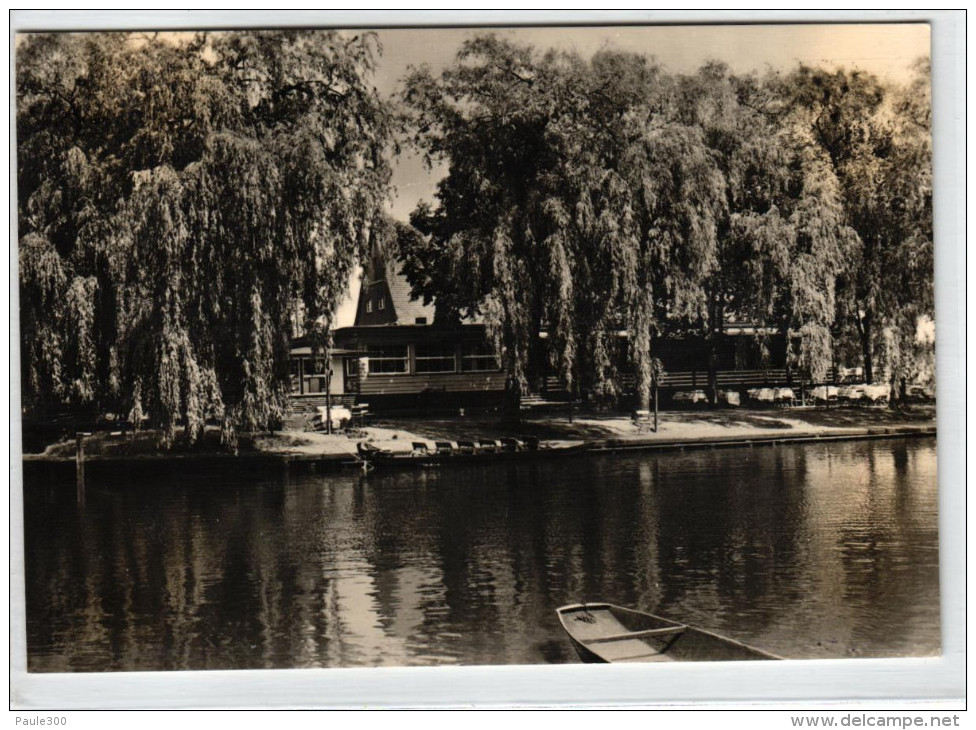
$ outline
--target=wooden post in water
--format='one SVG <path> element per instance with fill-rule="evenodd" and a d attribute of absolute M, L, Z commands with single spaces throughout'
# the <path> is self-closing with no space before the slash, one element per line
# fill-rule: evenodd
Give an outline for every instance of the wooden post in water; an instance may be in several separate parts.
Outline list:
<path fill-rule="evenodd" d="M 78 504 L 83 506 L 85 502 L 85 461 L 84 444 L 85 432 L 76 432 L 76 491 Z"/>

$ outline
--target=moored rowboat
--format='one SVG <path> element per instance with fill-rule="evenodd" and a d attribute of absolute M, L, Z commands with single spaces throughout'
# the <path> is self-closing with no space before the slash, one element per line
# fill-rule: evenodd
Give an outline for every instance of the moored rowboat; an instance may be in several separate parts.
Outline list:
<path fill-rule="evenodd" d="M 502 439 L 497 441 L 479 440 L 481 441 L 436 442 L 433 449 L 425 442 L 413 442 L 411 451 L 395 451 L 379 448 L 368 442 L 361 442 L 356 446 L 360 460 L 374 466 L 408 467 L 534 459 L 570 456 L 583 453 L 593 446 L 588 442 L 552 445 L 533 439 L 522 440 Z"/>
<path fill-rule="evenodd" d="M 634 663 L 641 662 L 775 660 L 780 657 L 715 633 L 650 614 L 605 603 L 584 603 L 564 606 L 556 610 L 560 621 L 581 660 L 588 663 Z"/>

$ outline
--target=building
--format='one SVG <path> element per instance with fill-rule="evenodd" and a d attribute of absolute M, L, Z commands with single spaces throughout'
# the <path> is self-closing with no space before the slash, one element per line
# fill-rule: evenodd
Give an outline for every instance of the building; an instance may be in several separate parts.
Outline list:
<path fill-rule="evenodd" d="M 461 322 L 438 322 L 435 307 L 411 296 L 410 286 L 396 262 L 389 262 L 375 249 L 365 269 L 353 326 L 336 329 L 328 369 L 323 358 L 314 358 L 306 338 L 296 338 L 292 351 L 292 395 L 300 401 L 316 406 L 325 404 L 327 392 L 334 404 L 368 404 L 373 412 L 414 412 L 455 411 L 460 408 L 493 408 L 501 405 L 507 377 L 487 340 L 484 324 L 471 317 Z M 757 387 L 797 387 L 803 378 L 788 369 L 784 336 L 767 334 L 765 352 L 760 348 L 754 328 L 746 324 L 727 325 L 716 349 L 719 388 L 744 390 Z M 708 351 L 702 338 L 691 334 L 684 337 L 661 338 L 654 344 L 655 354 L 662 361 L 666 374 L 660 384 L 663 401 L 667 403 L 676 392 L 708 388 Z M 632 395 L 634 380 L 630 373 L 627 332 L 620 332 L 619 367 L 626 402 Z M 555 375 L 537 381 L 538 397 L 560 401 L 569 398 Z"/>
<path fill-rule="evenodd" d="M 334 333 L 335 348 L 330 352 L 330 368 L 326 368 L 323 358 L 314 359 L 306 340 L 298 338 L 292 342 L 292 395 L 307 402 L 323 401 L 327 391 L 336 402 L 367 403 L 372 410 L 421 412 L 468 407 L 492 407 L 499 402 L 505 387 L 506 376 L 486 339 L 484 324 L 471 319 L 458 323 L 437 321 L 435 307 L 411 297 L 409 284 L 397 266 L 375 251 L 365 269 L 353 326 L 337 329 Z"/>

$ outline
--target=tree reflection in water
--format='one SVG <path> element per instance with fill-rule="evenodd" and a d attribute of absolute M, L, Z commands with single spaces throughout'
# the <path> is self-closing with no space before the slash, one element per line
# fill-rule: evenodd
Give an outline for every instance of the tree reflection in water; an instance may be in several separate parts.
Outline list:
<path fill-rule="evenodd" d="M 929 655 L 940 651 L 935 440 L 881 441 L 607 457 L 372 474 L 194 476 L 175 469 L 163 474 L 91 474 L 85 506 L 77 505 L 72 477 L 54 478 L 44 469 L 27 469 L 25 499 L 28 646 L 30 671 L 79 671 L 569 662 L 576 660 L 553 615 L 556 606 L 580 600 L 604 600 L 658 612 L 713 629 L 788 657 Z"/>

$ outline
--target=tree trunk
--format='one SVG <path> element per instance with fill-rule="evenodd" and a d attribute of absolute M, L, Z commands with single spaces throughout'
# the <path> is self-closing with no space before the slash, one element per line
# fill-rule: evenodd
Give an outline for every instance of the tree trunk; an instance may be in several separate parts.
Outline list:
<path fill-rule="evenodd" d="M 502 418 L 503 423 L 510 425 L 519 425 L 521 418 L 521 387 L 517 379 L 513 376 L 509 375 L 506 379 L 506 383 L 504 395 Z"/>
<path fill-rule="evenodd" d="M 889 385 L 891 394 L 889 400 L 889 408 L 897 408 L 904 404 L 907 394 L 907 384 L 905 378 L 894 375 L 892 375 Z"/>
<path fill-rule="evenodd" d="M 863 361 L 864 382 L 870 384 L 874 382 L 873 364 L 873 351 L 871 339 L 872 333 L 872 320 L 870 312 L 866 312 L 863 318 L 860 319 L 860 324 L 859 331 L 861 342 Z"/>
<path fill-rule="evenodd" d="M 716 345 L 714 336 L 709 338 L 708 367 L 708 397 L 710 405 L 715 406 L 717 402 L 718 383 L 717 382 L 717 360 Z"/>
<path fill-rule="evenodd" d="M 793 384 L 792 380 L 793 376 L 793 371 L 791 363 L 791 344 L 789 334 L 789 326 L 783 323 L 779 328 L 779 332 L 783 342 L 783 361 L 786 383 L 787 388 L 792 388 Z"/>
<path fill-rule="evenodd" d="M 705 339 L 705 343 L 707 350 L 707 375 L 709 404 L 714 407 L 717 403 L 718 382 L 717 381 L 718 341 L 724 331 L 724 314 L 723 307 L 715 293 L 709 293 L 709 316 L 708 327 Z"/>
<path fill-rule="evenodd" d="M 658 416 L 659 412 L 658 403 L 658 387 L 656 377 L 653 384 L 653 429 L 654 433 L 658 433 Z"/>

